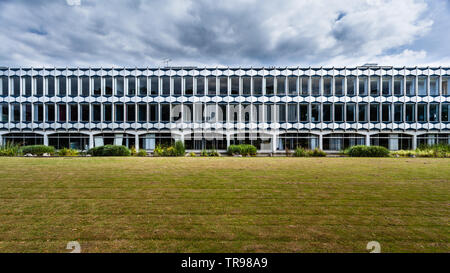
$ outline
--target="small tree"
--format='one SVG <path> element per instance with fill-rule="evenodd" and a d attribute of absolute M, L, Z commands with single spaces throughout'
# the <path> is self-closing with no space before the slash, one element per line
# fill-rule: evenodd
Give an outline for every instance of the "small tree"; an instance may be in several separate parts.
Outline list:
<path fill-rule="evenodd" d="M 175 155 L 178 156 L 184 156 L 185 154 L 185 147 L 182 141 L 176 141 L 175 144 L 174 148 L 175 152 Z"/>

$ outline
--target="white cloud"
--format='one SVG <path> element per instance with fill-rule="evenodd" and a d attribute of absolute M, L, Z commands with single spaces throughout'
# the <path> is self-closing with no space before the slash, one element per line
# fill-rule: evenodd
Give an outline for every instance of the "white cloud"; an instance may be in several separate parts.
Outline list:
<path fill-rule="evenodd" d="M 84 0 L 82 5 L 80 0 L 69 0 L 65 3 L 59 0 L 38 0 L 31 2 L 23 0 L 5 0 L 0 3 L 0 21 L 4 27 L 0 30 L 0 58 L 8 65 L 40 65 L 143 66 L 161 65 L 164 58 L 171 57 L 173 65 L 243 65 L 278 65 L 282 66 L 313 65 L 348 65 L 365 63 L 372 60 L 401 65 L 418 61 L 426 63 L 430 55 L 427 48 L 411 49 L 415 42 L 433 29 L 433 20 L 426 2 L 422 0 L 385 0 L 371 1 L 349 0 L 345 1 L 325 0 L 287 0 L 282 2 L 267 0 L 229 0 L 225 1 L 183 0 L 128 0 Z M 439 0 L 432 0 L 434 5 L 445 5 Z M 67 5 L 80 5 L 75 10 Z"/>

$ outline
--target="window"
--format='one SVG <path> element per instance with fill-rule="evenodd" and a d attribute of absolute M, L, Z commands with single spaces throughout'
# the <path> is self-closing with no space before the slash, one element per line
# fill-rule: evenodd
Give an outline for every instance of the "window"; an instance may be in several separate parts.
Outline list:
<path fill-rule="evenodd" d="M 185 95 L 189 95 L 187 96 L 193 95 L 193 77 L 191 76 L 187 76 L 183 79 L 185 79 Z"/>
<path fill-rule="evenodd" d="M 177 76 L 176 76 L 174 77 L 173 78 L 173 94 L 176 95 L 180 95 L 182 94 L 182 90 L 181 77 Z"/>
<path fill-rule="evenodd" d="M 433 103 L 428 107 L 430 107 L 429 114 L 430 114 L 429 121 L 431 122 L 435 122 L 439 121 L 438 115 L 439 111 L 439 104 Z"/>
<path fill-rule="evenodd" d="M 370 122 L 378 122 L 379 120 L 379 104 L 377 103 L 373 103 L 371 104 L 370 105 Z"/>
<path fill-rule="evenodd" d="M 135 110 L 136 109 L 135 104 L 126 104 L 126 121 L 129 122 L 135 122 L 136 119 Z"/>
<path fill-rule="evenodd" d="M 111 96 L 113 93 L 113 85 L 112 78 L 111 76 L 107 76 L 106 78 L 105 76 L 105 95 L 107 96 Z"/>
<path fill-rule="evenodd" d="M 406 95 L 413 96 L 411 95 L 415 95 L 415 78 L 413 77 L 407 77 L 406 80 Z"/>
<path fill-rule="evenodd" d="M 213 96 L 217 95 L 216 94 L 216 77 L 208 77 L 208 95 Z"/>
<path fill-rule="evenodd" d="M 161 122 L 170 122 L 170 104 L 161 104 Z"/>
<path fill-rule="evenodd" d="M 311 122 L 320 122 L 320 104 L 311 104 Z"/>
<path fill-rule="evenodd" d="M 145 76 L 141 76 L 138 78 L 139 86 L 139 95 L 142 96 L 147 96 L 147 77 Z"/>
<path fill-rule="evenodd" d="M 277 79 L 277 95 L 285 95 L 286 93 L 286 77 L 282 76 L 278 76 Z"/>
<path fill-rule="evenodd" d="M 35 104 L 34 107 L 34 122 L 43 122 L 44 118 L 43 111 L 44 105 L 42 104 Z M 7 116 L 5 117 L 7 118 Z M 7 119 L 5 120 L 7 121 Z"/>
<path fill-rule="evenodd" d="M 287 122 L 286 121 L 286 105 L 284 104 L 279 104 L 277 105 L 278 111 L 277 110 L 278 116 L 278 122 L 281 123 Z"/>
<path fill-rule="evenodd" d="M 72 76 L 70 77 L 71 91 L 71 96 L 78 96 L 78 77 L 74 76 Z"/>
<path fill-rule="evenodd" d="M 309 117 L 308 104 L 300 104 L 300 121 L 303 122 L 307 122 L 309 121 Z"/>
<path fill-rule="evenodd" d="M 418 103 L 420 104 L 417 104 L 417 118 L 419 122 L 426 122 L 427 120 L 427 104 L 422 103 Z"/>
<path fill-rule="evenodd" d="M 112 104 L 107 103 L 109 104 L 104 104 L 103 107 L 104 107 L 103 114 L 103 118 L 104 122 L 111 122 L 112 120 Z"/>
<path fill-rule="evenodd" d="M 359 96 L 366 96 L 368 92 L 368 78 L 366 76 L 362 76 L 358 78 L 359 89 L 358 87 Z"/>
<path fill-rule="evenodd" d="M 272 104 L 266 104 L 265 107 L 265 122 L 269 123 L 273 122 L 274 118 L 273 119 L 274 111 L 273 112 L 274 105 Z"/>
<path fill-rule="evenodd" d="M 367 122 L 367 111 L 368 105 L 366 104 L 359 104 L 358 107 L 358 121 L 361 122 Z"/>
<path fill-rule="evenodd" d="M 68 121 L 66 119 L 66 104 L 58 104 L 58 122 L 64 122 Z"/>
<path fill-rule="evenodd" d="M 90 88 L 89 81 L 90 81 L 89 77 L 85 76 L 84 75 L 81 79 L 82 87 L 82 96 L 89 96 L 90 94 Z"/>
<path fill-rule="evenodd" d="M 426 96 L 427 94 L 427 77 L 423 76 L 419 76 L 418 79 L 418 95 L 421 96 Z"/>
<path fill-rule="evenodd" d="M 8 122 L 9 114 L 9 108 L 7 103 L 2 103 L 1 105 L 0 103 L 1 112 L 1 116 L 0 118 L 1 122 L 5 122 L 4 123 Z"/>
<path fill-rule="evenodd" d="M 89 117 L 90 109 L 89 104 L 80 104 L 81 110 L 81 121 L 84 122 L 89 122 Z"/>
<path fill-rule="evenodd" d="M 414 122 L 415 120 L 415 105 L 413 104 L 406 104 L 406 111 L 405 116 L 406 122 Z"/>
<path fill-rule="evenodd" d="M 449 94 L 450 88 L 450 77 L 446 76 L 447 77 L 442 77 L 442 95 L 449 95 L 450 93 Z"/>
<path fill-rule="evenodd" d="M 430 94 L 431 96 L 435 96 L 439 95 L 439 78 L 435 76 L 431 76 L 433 77 L 430 77 Z"/>
<path fill-rule="evenodd" d="M 158 104 L 150 104 L 149 107 L 149 121 L 152 122 L 158 122 Z"/>
<path fill-rule="evenodd" d="M 56 80 L 58 80 L 59 94 L 58 92 L 59 96 L 66 96 L 67 93 L 66 78 L 67 77 L 61 76 Z"/>
<path fill-rule="evenodd" d="M 93 95 L 96 96 L 100 96 L 101 94 L 101 78 L 97 76 L 96 75 L 93 79 L 94 84 L 93 89 Z"/>
<path fill-rule="evenodd" d="M 311 80 L 311 92 L 313 96 L 317 96 L 320 95 L 320 77 L 312 77 Z"/>
<path fill-rule="evenodd" d="M 449 111 L 450 113 L 450 104 L 446 103 L 445 103 L 443 104 L 442 105 L 442 110 L 441 121 L 444 122 L 449 122 L 450 120 Z"/>
<path fill-rule="evenodd" d="M 171 94 L 170 91 L 170 77 L 166 76 L 163 76 L 162 79 L 162 95 L 169 96 Z"/>
<path fill-rule="evenodd" d="M 72 122 L 77 122 L 78 120 L 78 105 L 76 104 L 69 104 L 69 121 Z"/>
<path fill-rule="evenodd" d="M 226 77 L 221 77 L 219 78 L 220 88 L 220 95 L 228 95 L 228 78 Z"/>
<path fill-rule="evenodd" d="M 370 79 L 370 95 L 373 96 L 378 96 L 380 93 L 380 77 L 376 76 L 371 76 Z"/>
<path fill-rule="evenodd" d="M 301 77 L 299 78 L 300 84 L 299 82 L 300 90 L 300 94 L 303 96 L 308 96 L 309 94 L 309 77 Z"/>
<path fill-rule="evenodd" d="M 344 95 L 344 84 L 345 78 L 343 77 L 336 77 L 335 80 L 335 94 L 336 96 L 340 96 Z"/>
<path fill-rule="evenodd" d="M 32 89 L 31 78 L 30 76 L 26 76 L 25 78 L 24 76 L 25 86 L 25 95 L 27 96 L 31 96 L 32 94 Z"/>
<path fill-rule="evenodd" d="M 240 77 L 235 76 L 231 77 L 231 95 L 239 95 L 239 78 Z M 250 90 L 250 79 L 251 78 L 247 77 L 248 90 Z"/>
<path fill-rule="evenodd" d="M 0 83 L 1 85 L 1 91 L 2 96 L 8 96 L 8 90 L 9 84 L 8 77 L 6 76 L 2 76 L 1 79 Z"/>
<path fill-rule="evenodd" d="M 147 105 L 145 104 L 138 104 L 138 121 L 141 122 L 146 122 L 147 120 Z"/>
<path fill-rule="evenodd" d="M 265 77 L 266 89 L 266 95 L 273 95 L 274 93 L 274 78 L 271 76 L 267 76 L 269 77 Z"/>
<path fill-rule="evenodd" d="M 203 77 L 197 77 L 196 80 L 196 94 L 199 95 L 204 95 L 205 93 L 205 78 Z"/>
<path fill-rule="evenodd" d="M 218 121 L 223 123 L 227 122 L 227 104 L 223 103 L 219 103 L 218 106 L 219 112 L 218 119 L 219 117 Z"/>
<path fill-rule="evenodd" d="M 333 105 L 329 104 L 323 104 L 323 122 L 330 122 L 332 121 L 331 106 Z"/>
<path fill-rule="evenodd" d="M 195 122 L 204 122 L 204 105 L 200 103 L 196 103 L 194 106 L 194 118 Z"/>
<path fill-rule="evenodd" d="M 127 76 L 128 86 L 128 96 L 134 96 L 136 93 L 136 78 L 133 76 L 129 76 L 128 78 Z"/>
<path fill-rule="evenodd" d="M 53 76 L 48 76 L 47 79 L 47 95 L 50 96 L 54 96 L 55 94 L 55 77 Z"/>
<path fill-rule="evenodd" d="M 403 95 L 403 77 L 401 76 L 395 76 L 394 79 L 394 95 L 399 96 Z"/>
<path fill-rule="evenodd" d="M 22 104 L 22 120 L 25 122 L 31 122 L 32 120 L 32 112 L 31 108 L 32 108 L 30 103 L 26 103 Z"/>
<path fill-rule="evenodd" d="M 356 77 L 352 76 L 348 76 L 350 77 L 347 77 L 347 95 L 350 96 L 354 96 L 356 93 Z"/>
<path fill-rule="evenodd" d="M 101 120 L 101 105 L 99 104 L 92 104 L 92 121 L 95 122 L 100 122 Z"/>
<path fill-rule="evenodd" d="M 37 76 L 36 79 L 36 95 L 38 96 L 42 96 L 44 93 L 44 81 L 42 76 Z M 64 78 L 65 80 L 65 77 Z"/>
<path fill-rule="evenodd" d="M 260 76 L 257 76 L 253 77 L 253 94 L 256 95 L 261 95 L 262 93 L 263 86 L 262 84 L 263 78 Z M 246 95 L 250 95 L 250 77 L 243 77 L 243 94 Z"/>
<path fill-rule="evenodd" d="M 344 105 L 342 104 L 335 104 L 334 107 L 334 118 L 335 122 L 343 122 L 344 120 L 344 110 L 343 112 Z"/>
<path fill-rule="evenodd" d="M 382 104 L 382 121 L 385 122 L 390 122 L 391 120 L 391 104 Z"/>
<path fill-rule="evenodd" d="M 349 122 L 354 122 L 356 121 L 355 112 L 356 105 L 352 103 L 350 103 L 346 105 L 346 121 Z"/>
<path fill-rule="evenodd" d="M 20 96 L 20 78 L 21 77 L 15 76 L 12 77 L 13 85 L 13 96 Z"/>
<path fill-rule="evenodd" d="M 289 76 L 288 79 L 288 89 L 289 95 L 297 95 L 297 80 L 298 78 L 294 76 Z"/>
<path fill-rule="evenodd" d="M 382 94 L 386 96 L 389 95 L 391 95 L 391 77 L 383 77 L 382 84 Z"/>
<path fill-rule="evenodd" d="M 403 122 L 403 104 L 394 104 L 394 121 L 397 122 Z"/>
<path fill-rule="evenodd" d="M 55 120 L 55 105 L 53 104 L 46 104 L 46 122 L 54 122 Z"/>
<path fill-rule="evenodd" d="M 123 81 L 124 83 L 123 77 L 116 77 L 116 96 L 123 96 L 124 94 L 124 85 Z"/>
<path fill-rule="evenodd" d="M 330 77 L 323 77 L 323 94 L 324 96 L 328 96 L 332 95 L 332 78 Z"/>
<path fill-rule="evenodd" d="M 183 106 L 183 121 L 186 122 L 193 122 L 193 104 L 191 103 L 185 103 Z"/>
<path fill-rule="evenodd" d="M 115 121 L 118 122 L 123 122 L 124 120 L 124 105 L 120 103 L 121 104 L 115 104 Z"/>
<path fill-rule="evenodd" d="M 288 103 L 288 122 L 298 122 L 297 104 L 290 103 L 289 105 Z"/>
<path fill-rule="evenodd" d="M 151 85 L 151 95 L 153 96 L 157 96 L 159 93 L 159 78 L 155 76 L 153 76 L 150 81 Z"/>

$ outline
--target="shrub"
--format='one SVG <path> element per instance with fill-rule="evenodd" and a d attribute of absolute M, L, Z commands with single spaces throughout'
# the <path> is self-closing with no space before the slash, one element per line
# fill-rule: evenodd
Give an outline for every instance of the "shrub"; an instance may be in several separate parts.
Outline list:
<path fill-rule="evenodd" d="M 0 156 L 16 156 L 21 155 L 21 152 L 20 145 L 15 143 L 7 142 L 5 145 L 1 145 L 0 148 Z"/>
<path fill-rule="evenodd" d="M 208 152 L 206 150 L 202 150 L 200 155 L 203 157 L 207 157 L 208 156 Z"/>
<path fill-rule="evenodd" d="M 221 155 L 215 150 L 211 150 L 208 154 L 208 156 L 213 157 L 218 157 Z"/>
<path fill-rule="evenodd" d="M 146 157 L 147 155 L 147 151 L 143 149 L 142 149 L 138 151 L 136 155 L 140 157 Z"/>
<path fill-rule="evenodd" d="M 230 145 L 227 150 L 227 153 L 230 155 L 240 154 L 240 145 Z"/>
<path fill-rule="evenodd" d="M 307 156 L 307 153 L 303 148 L 299 147 L 295 149 L 294 156 L 297 157 L 303 157 Z"/>
<path fill-rule="evenodd" d="M 357 146 L 353 146 L 346 150 L 346 154 L 347 154 L 352 157 L 385 157 L 389 156 L 390 153 L 388 149 L 384 147 L 380 146 L 373 146 L 355 145 Z"/>
<path fill-rule="evenodd" d="M 154 150 L 154 156 L 163 156 L 164 150 L 160 145 L 157 145 Z"/>
<path fill-rule="evenodd" d="M 58 151 L 58 156 L 78 156 L 78 151 L 73 149 L 63 148 Z"/>
<path fill-rule="evenodd" d="M 185 154 L 185 147 L 182 141 L 176 141 L 174 147 L 174 151 L 176 156 L 184 156 Z"/>
<path fill-rule="evenodd" d="M 29 146 L 24 146 L 21 148 L 21 152 L 24 154 L 30 154 L 40 156 L 47 153 L 48 154 L 54 154 L 55 152 L 55 150 L 53 146 L 37 145 L 33 145 Z"/>
<path fill-rule="evenodd" d="M 101 146 L 93 148 L 88 151 L 88 154 L 90 154 L 93 156 L 130 156 L 131 154 L 130 150 L 125 146 L 111 145 L 104 145 L 106 146 Z"/>
<path fill-rule="evenodd" d="M 130 152 L 131 156 L 136 156 L 137 154 L 137 152 L 135 146 L 133 146 L 130 148 Z"/>
<path fill-rule="evenodd" d="M 230 145 L 227 150 L 227 153 L 230 155 L 234 155 L 239 154 L 243 156 L 252 156 L 256 155 L 257 151 L 257 149 L 255 146 L 247 144 L 242 144 L 238 145 Z"/>
<path fill-rule="evenodd" d="M 320 149 L 318 148 L 313 149 L 315 150 L 311 150 L 307 152 L 307 155 L 311 157 L 326 157 L 326 153 Z"/>
<path fill-rule="evenodd" d="M 191 152 L 189 153 L 190 157 L 196 157 L 196 153 L 195 152 Z"/>

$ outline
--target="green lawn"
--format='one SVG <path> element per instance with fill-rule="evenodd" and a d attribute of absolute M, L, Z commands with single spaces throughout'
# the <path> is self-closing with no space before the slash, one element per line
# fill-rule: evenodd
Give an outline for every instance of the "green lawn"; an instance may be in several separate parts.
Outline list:
<path fill-rule="evenodd" d="M 129 158 L 0 158 L 0 252 L 68 252 L 65 248 L 68 241 L 79 241 L 83 252 L 367 252 L 365 248 L 369 241 L 379 241 L 382 252 L 450 252 L 450 159 L 396 158 L 377 159 L 371 158 Z"/>

